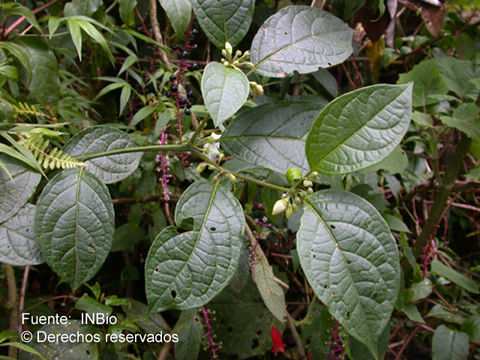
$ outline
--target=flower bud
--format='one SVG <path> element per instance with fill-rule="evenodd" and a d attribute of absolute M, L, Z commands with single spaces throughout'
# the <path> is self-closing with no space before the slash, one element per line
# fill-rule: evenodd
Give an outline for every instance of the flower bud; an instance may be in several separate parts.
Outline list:
<path fill-rule="evenodd" d="M 198 175 L 200 175 L 205 169 L 207 165 L 207 164 L 204 163 L 200 163 L 197 167 L 195 173 Z"/>
<path fill-rule="evenodd" d="M 313 185 L 312 181 L 308 180 L 304 180 L 303 182 L 303 186 L 307 188 L 312 187 Z"/>
<path fill-rule="evenodd" d="M 286 212 L 285 210 L 286 218 L 288 219 L 290 218 L 293 212 L 293 209 L 291 204 L 290 203 L 287 207 Z"/>
<path fill-rule="evenodd" d="M 242 54 L 241 50 L 237 50 L 235 54 L 236 57 L 240 57 Z"/>
<path fill-rule="evenodd" d="M 228 61 L 224 61 L 223 64 L 226 68 L 227 67 L 229 66 L 229 62 Z"/>
<path fill-rule="evenodd" d="M 286 173 L 285 175 L 287 180 L 290 185 L 293 185 L 294 183 L 302 178 L 302 173 L 300 169 L 296 168 L 289 168 Z"/>
<path fill-rule="evenodd" d="M 314 192 L 312 187 L 308 187 L 310 188 L 307 188 L 307 192 L 310 194 L 312 194 Z"/>
<path fill-rule="evenodd" d="M 227 54 L 231 56 L 233 52 L 233 50 L 232 45 L 228 42 L 226 42 L 225 45 L 225 49 L 227 53 Z"/>
<path fill-rule="evenodd" d="M 284 212 L 287 209 L 289 202 L 287 199 L 281 199 L 277 201 L 276 201 L 273 208 L 272 213 L 272 215 L 277 215 Z"/>
<path fill-rule="evenodd" d="M 236 182 L 236 177 L 231 173 L 227 173 L 225 174 L 232 182 Z"/>
<path fill-rule="evenodd" d="M 223 57 L 224 55 L 225 59 L 227 57 L 227 53 L 226 49 L 222 49 L 221 53 Z"/>
<path fill-rule="evenodd" d="M 262 85 L 258 84 L 256 84 L 253 88 L 252 90 L 254 95 L 259 96 L 259 95 L 263 95 L 264 94 L 264 90 Z"/>

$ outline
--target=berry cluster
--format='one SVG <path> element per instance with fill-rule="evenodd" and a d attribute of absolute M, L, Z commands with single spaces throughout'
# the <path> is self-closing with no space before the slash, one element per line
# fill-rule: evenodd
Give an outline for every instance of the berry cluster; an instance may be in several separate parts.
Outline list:
<path fill-rule="evenodd" d="M 179 86 L 182 85 L 176 75 L 171 75 L 170 77 L 171 85 L 169 89 L 166 93 L 166 97 L 173 97 L 178 109 L 184 109 L 184 115 L 191 115 L 191 108 L 193 104 L 190 99 L 193 94 L 192 90 L 188 90 L 182 91 L 179 90 Z"/>

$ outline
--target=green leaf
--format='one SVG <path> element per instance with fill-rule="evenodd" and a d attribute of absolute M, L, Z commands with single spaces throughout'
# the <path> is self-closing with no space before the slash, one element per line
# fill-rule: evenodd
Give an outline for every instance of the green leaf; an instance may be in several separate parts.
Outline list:
<path fill-rule="evenodd" d="M 35 206 L 27 203 L 23 208 L 21 208 L 15 216 L 0 224 L 0 262 L 18 266 L 29 265 L 35 265 L 43 263 L 43 259 L 40 254 L 33 229 L 33 225 L 35 213 Z"/>
<path fill-rule="evenodd" d="M 478 315 L 473 315 L 468 318 L 462 323 L 461 328 L 462 332 L 463 332 L 467 333 L 471 341 L 480 342 L 480 316 Z"/>
<path fill-rule="evenodd" d="M 33 38 L 24 37 L 20 40 L 28 56 L 28 60 L 27 62 L 32 71 L 31 80 L 26 84 L 30 93 L 28 98 L 39 104 L 50 104 L 55 103 L 58 99 L 60 88 L 60 84 L 58 75 L 59 71 L 56 57 L 54 53 L 40 40 Z"/>
<path fill-rule="evenodd" d="M 229 42 L 232 46 L 236 46 L 243 38 L 247 33 L 253 18 L 255 0 L 192 0 L 192 5 L 197 19 L 202 29 L 215 46 L 223 50 L 226 42 Z"/>
<path fill-rule="evenodd" d="M 197 313 L 198 313 L 197 309 L 188 310 L 182 311 L 178 320 L 174 328 L 173 332 L 178 334 L 179 338 L 178 342 L 175 343 L 175 354 L 176 358 L 184 360 L 197 360 L 199 355 L 200 347 L 204 332 L 203 325 L 200 318 Z"/>
<path fill-rule="evenodd" d="M 353 172 L 380 162 L 390 154 L 398 145 L 407 131 L 410 120 L 412 85 L 375 85 L 350 92 L 337 98 L 328 104 L 321 112 L 315 121 L 308 135 L 306 142 L 306 155 L 311 169 L 326 174 L 335 174 Z"/>
<path fill-rule="evenodd" d="M 402 220 L 395 216 L 387 214 L 385 214 L 384 217 L 389 227 L 392 231 L 400 232 L 411 233 L 408 227 Z"/>
<path fill-rule="evenodd" d="M 67 23 L 74 22 L 93 40 L 101 46 L 107 54 L 113 62 L 113 56 L 111 52 L 107 42 L 103 35 L 98 31 L 92 23 L 96 24 L 96 22 L 88 18 L 80 16 L 75 16 L 77 17 L 72 17 L 66 18 Z"/>
<path fill-rule="evenodd" d="M 282 287 L 275 281 L 275 277 L 272 268 L 260 247 L 258 245 L 255 250 L 256 254 L 256 263 L 254 269 L 254 276 L 255 282 L 265 304 L 270 311 L 280 322 L 284 322 L 286 308 L 285 305 L 285 296 Z"/>
<path fill-rule="evenodd" d="M 34 339 L 30 345 L 47 359 L 78 360 L 78 359 L 87 360 L 96 360 L 100 359 L 97 344 L 104 337 L 100 334 L 95 332 L 93 326 L 80 325 L 80 321 L 72 320 L 66 325 L 53 324 L 45 325 L 38 330 L 34 332 Z M 82 339 L 82 334 L 85 339 L 90 338 L 93 341 L 48 341 L 47 335 L 56 337 L 61 335 L 67 339 Z M 21 360 L 29 359 L 34 360 L 39 358 L 30 354 L 22 354 Z M 98 341 L 95 342 L 93 336 L 97 337 Z"/>
<path fill-rule="evenodd" d="M 82 34 L 80 26 L 78 24 L 75 19 L 70 19 L 66 19 L 68 30 L 69 28 L 70 35 L 71 37 L 78 54 L 80 62 L 81 60 L 82 62 Z"/>
<path fill-rule="evenodd" d="M 402 310 L 407 316 L 410 320 L 425 324 L 425 321 L 424 321 L 422 316 L 418 310 L 417 306 L 412 302 L 408 302 L 410 303 L 403 304 Z"/>
<path fill-rule="evenodd" d="M 205 68 L 201 83 L 201 92 L 208 110 L 214 122 L 217 127 L 230 117 L 236 113 L 247 100 L 249 92 L 249 81 L 245 74 L 240 70 L 228 67 L 216 62 L 211 62 Z"/>
<path fill-rule="evenodd" d="M 20 64 L 24 67 L 27 72 L 27 77 L 30 82 L 32 75 L 32 69 L 29 60 L 29 55 L 24 48 L 24 47 L 13 42 L 9 41 L 0 41 L 0 49 L 3 49 L 9 52 L 12 56 L 16 58 Z"/>
<path fill-rule="evenodd" d="M 438 62 L 434 60 L 428 60 L 414 66 L 410 72 L 404 74 L 400 74 L 399 77 L 398 84 L 406 84 L 414 81 L 413 92 L 413 106 L 421 107 L 439 102 L 431 95 L 446 95 L 449 89 L 447 84 L 440 75 L 438 67 Z"/>
<path fill-rule="evenodd" d="M 121 91 L 119 109 L 119 117 L 122 114 L 130 98 L 132 90 L 131 86 L 124 86 Z"/>
<path fill-rule="evenodd" d="M 41 33 L 43 33 L 42 29 L 37 21 L 35 16 L 33 12 L 28 8 L 19 4 L 14 4 L 13 6 L 9 8 L 6 12 L 6 18 L 13 15 L 18 15 L 23 17 L 34 27 Z"/>
<path fill-rule="evenodd" d="M 64 16 L 68 17 L 69 16 L 77 16 L 81 15 L 89 17 L 99 9 L 103 4 L 103 0 L 73 0 L 65 5 L 64 10 Z"/>
<path fill-rule="evenodd" d="M 237 199 L 226 189 L 218 183 L 214 185 L 202 181 L 194 183 L 185 191 L 177 204 L 175 212 L 175 222 L 180 226 L 185 219 L 193 218 L 193 230 L 179 234 L 171 227 L 164 229 L 153 242 L 148 254 L 145 267 L 146 292 L 150 311 L 155 312 L 170 309 L 178 309 L 183 310 L 201 306 L 207 303 L 228 284 L 235 272 L 239 259 L 245 224 L 242 208 Z"/>
<path fill-rule="evenodd" d="M 310 169 L 305 157 L 305 138 L 312 125 L 314 119 L 324 105 L 307 102 L 295 101 L 283 101 L 277 104 L 266 104 L 242 110 L 234 120 L 229 124 L 220 141 L 225 151 L 238 159 L 276 171 L 283 174 L 290 168 L 297 167 L 305 173 Z"/>
<path fill-rule="evenodd" d="M 165 321 L 161 315 L 157 313 L 147 316 L 147 306 L 139 301 L 132 299 L 128 299 L 129 304 L 122 306 L 122 309 L 126 315 L 128 319 L 132 320 L 142 329 L 149 334 L 154 334 L 159 333 L 162 331 L 169 331 L 169 325 Z"/>
<path fill-rule="evenodd" d="M 338 96 L 338 84 L 336 78 L 326 69 L 320 69 L 312 74 L 313 76 L 319 83 L 328 93 L 328 94 L 334 98 Z"/>
<path fill-rule="evenodd" d="M 297 237 L 297 249 L 302 267 L 308 280 L 314 291 L 330 312 L 352 336 L 367 346 L 372 354 L 377 354 L 377 343 L 382 331 L 387 325 L 396 300 L 400 281 L 400 271 L 397 247 L 394 239 L 382 217 L 370 203 L 356 195 L 342 191 L 324 190 L 305 198 L 304 211 Z"/>
<path fill-rule="evenodd" d="M 442 306 L 438 304 L 437 304 L 432 307 L 427 315 L 429 317 L 433 317 L 444 320 L 444 321 L 454 323 L 459 325 L 463 323 L 464 319 L 462 317 L 455 313 L 451 312 L 447 310 Z"/>
<path fill-rule="evenodd" d="M 0 160 L 9 171 L 10 175 L 6 173 L 3 169 L 0 169 L 0 198 L 0 223 L 14 216 L 25 204 L 33 194 L 41 178 L 41 175 L 28 169 L 19 161 L 3 154 L 0 156 Z"/>
<path fill-rule="evenodd" d="M 119 3 L 119 13 L 121 18 L 125 25 L 131 27 L 135 25 L 135 21 L 134 10 L 137 5 L 137 1 L 135 0 L 120 0 Z"/>
<path fill-rule="evenodd" d="M 114 214 L 112 202 L 108 189 L 100 180 L 87 171 L 75 169 L 69 169 L 59 173 L 48 182 L 38 200 L 35 218 L 35 231 L 43 258 L 52 269 L 64 280 L 70 284 L 73 289 L 77 289 L 81 284 L 91 279 L 98 271 L 107 257 L 112 243 L 114 230 Z"/>
<path fill-rule="evenodd" d="M 132 118 L 129 124 L 129 127 L 133 127 L 135 126 L 144 119 L 151 115 L 155 110 L 155 108 L 151 106 L 145 106 L 139 110 Z"/>
<path fill-rule="evenodd" d="M 272 347 L 270 332 L 272 323 L 282 332 L 284 327 L 282 324 L 278 323 L 270 312 L 265 306 L 253 282 L 250 279 L 245 286 L 240 289 L 230 286 L 217 297 L 209 305 L 209 309 L 215 312 L 216 319 L 213 323 L 214 331 L 222 345 L 222 353 L 236 355 L 235 358 L 246 359 L 259 355 L 263 358 L 266 357 L 261 355 L 269 351 Z"/>
<path fill-rule="evenodd" d="M 478 78 L 480 77 L 480 67 L 476 66 L 471 62 L 454 58 L 445 58 L 439 61 L 439 70 L 442 77 L 448 85 L 450 91 L 451 91 L 461 98 L 467 97 L 468 98 L 475 101 L 480 91 L 475 86 L 471 79 Z"/>
<path fill-rule="evenodd" d="M 64 152 L 74 157 L 84 156 L 90 154 L 99 153 L 119 149 L 124 149 L 137 146 L 136 142 L 129 136 L 120 130 L 104 126 L 94 126 L 86 129 L 73 137 L 64 148 Z M 99 179 L 108 184 L 117 182 L 126 178 L 137 169 L 139 163 L 143 153 L 125 153 L 116 155 L 104 156 L 96 158 L 86 161 L 86 170 L 96 175 Z"/>
<path fill-rule="evenodd" d="M 473 280 L 446 266 L 438 260 L 433 260 L 431 264 L 431 271 L 436 274 L 443 277 L 452 282 L 465 289 L 466 290 L 476 294 L 480 293 L 477 283 Z"/>
<path fill-rule="evenodd" d="M 427 298 L 431 294 L 432 290 L 432 286 L 431 282 L 428 278 L 424 278 L 422 281 L 414 283 L 408 289 L 404 291 L 403 296 L 405 303 L 422 299 Z"/>
<path fill-rule="evenodd" d="M 353 30 L 338 18 L 325 11 L 306 6 L 287 6 L 268 18 L 258 31 L 251 45 L 251 60 L 256 66 L 257 72 L 262 75 L 272 77 L 284 77 L 296 71 L 303 74 L 312 72 L 341 63 L 347 59 L 352 53 L 352 42 Z"/>
<path fill-rule="evenodd" d="M 83 311 L 89 314 L 93 315 L 97 313 L 105 314 L 107 316 L 111 314 L 113 310 L 112 307 L 99 303 L 97 300 L 87 295 L 84 295 L 78 299 L 76 303 L 74 308 L 77 310 Z"/>
<path fill-rule="evenodd" d="M 465 103 L 456 108 L 452 116 L 441 116 L 440 119 L 443 123 L 451 127 L 453 127 L 463 132 L 468 136 L 474 140 L 480 140 L 480 107 L 473 103 Z"/>
<path fill-rule="evenodd" d="M 444 325 L 440 325 L 435 330 L 432 342 L 432 351 L 433 359 L 438 360 L 465 360 L 468 358 L 469 346 L 469 340 L 467 334 L 449 328 Z"/>
<path fill-rule="evenodd" d="M 377 357 L 374 357 L 369 353 L 367 348 L 363 344 L 352 337 L 348 337 L 348 345 L 352 359 L 353 360 L 364 360 L 383 359 L 385 355 L 388 350 L 389 342 L 390 331 L 390 327 L 388 324 L 381 334 L 379 340 L 378 348 Z"/>
<path fill-rule="evenodd" d="M 179 38 L 184 35 L 188 28 L 191 20 L 192 9 L 192 5 L 190 0 L 160 0 L 160 4 L 165 11 L 176 33 L 176 37 Z"/>

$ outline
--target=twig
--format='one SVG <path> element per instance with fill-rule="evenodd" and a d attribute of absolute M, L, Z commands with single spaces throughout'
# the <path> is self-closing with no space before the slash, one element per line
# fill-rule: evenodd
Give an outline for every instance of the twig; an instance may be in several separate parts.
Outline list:
<path fill-rule="evenodd" d="M 171 342 L 167 342 L 169 343 L 165 343 L 165 344 L 162 348 L 157 359 L 158 360 L 166 360 L 170 350 L 171 344 Z"/>
<path fill-rule="evenodd" d="M 3 264 L 7 282 L 8 294 L 8 298 L 5 307 L 10 311 L 9 322 L 9 331 L 16 332 L 18 327 L 18 320 L 17 303 L 18 299 L 17 294 L 17 288 L 14 270 L 12 266 L 8 264 Z M 16 359 L 18 351 L 16 347 L 10 346 L 8 350 L 8 356 Z"/>
<path fill-rule="evenodd" d="M 25 266 L 25 267 L 22 281 L 18 305 L 18 314 L 19 318 L 18 331 L 19 337 L 23 329 L 23 325 L 20 319 L 24 306 L 24 302 L 26 293 L 26 289 L 28 282 L 30 267 L 29 265 Z"/>
<path fill-rule="evenodd" d="M 25 20 L 25 17 L 21 16 L 11 25 L 6 29 L 1 38 L 5 38 L 17 27 Z M 45 9 L 58 2 L 60 0 L 51 0 L 51 1 L 33 10 L 32 9 L 32 14 L 35 14 Z"/>
<path fill-rule="evenodd" d="M 150 0 L 150 20 L 153 30 L 155 39 L 159 44 L 164 45 L 163 39 L 160 30 L 157 17 L 157 6 L 156 4 L 157 0 Z M 159 55 L 162 61 L 169 70 L 170 70 L 172 69 L 172 65 L 167 55 L 163 49 L 159 48 L 158 51 L 159 51 Z"/>
<path fill-rule="evenodd" d="M 298 351 L 301 358 L 301 359 L 305 359 L 306 357 L 305 349 L 304 349 L 302 341 L 299 335 L 295 326 L 294 320 L 288 312 L 286 311 L 287 326 L 288 326 L 291 332 L 297 346 Z"/>
<path fill-rule="evenodd" d="M 395 360 L 400 360 L 404 351 L 412 339 L 420 329 L 418 326 L 417 328 L 415 328 L 404 343 L 402 347 L 395 358 Z"/>

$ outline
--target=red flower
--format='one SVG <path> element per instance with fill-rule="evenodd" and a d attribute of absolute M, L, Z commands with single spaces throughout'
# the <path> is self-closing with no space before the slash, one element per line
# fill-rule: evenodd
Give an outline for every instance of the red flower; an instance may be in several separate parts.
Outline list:
<path fill-rule="evenodd" d="M 276 356 L 278 352 L 284 352 L 286 344 L 283 343 L 282 339 L 282 335 L 278 329 L 273 326 L 271 326 L 271 337 L 273 345 L 273 349 L 271 350 L 275 355 Z"/>

